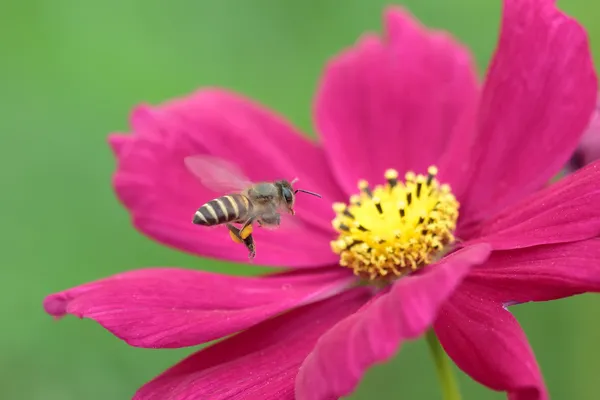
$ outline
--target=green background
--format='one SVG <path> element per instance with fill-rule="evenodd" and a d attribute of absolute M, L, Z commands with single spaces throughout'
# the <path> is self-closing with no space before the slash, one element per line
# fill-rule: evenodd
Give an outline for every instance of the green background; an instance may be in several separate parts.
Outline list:
<path fill-rule="evenodd" d="M 41 303 L 46 294 L 128 269 L 152 265 L 183 266 L 238 273 L 255 273 L 257 268 L 226 266 L 183 255 L 161 246 L 138 234 L 130 225 L 127 212 L 117 203 L 109 182 L 115 163 L 105 141 L 108 132 L 126 130 L 129 110 L 138 102 L 157 103 L 205 85 L 219 85 L 245 93 L 281 112 L 306 131 L 311 133 L 310 106 L 317 78 L 326 59 L 353 42 L 364 30 L 379 30 L 384 1 L 364 0 L 217 0 L 213 1 L 187 0 L 170 2 L 154 0 L 17 0 L 0 2 L 0 111 L 2 193 L 1 197 L 2 325 L 0 332 L 0 399 L 128 399 L 140 385 L 193 350 L 150 350 L 130 348 L 91 321 L 68 318 L 56 323 L 42 311 Z M 544 304 L 528 304 L 514 308 L 536 352 L 554 399 L 597 399 L 600 364 L 598 298 L 590 295 Z M 492 52 L 497 34 L 500 0 L 414 0 L 403 3 L 428 25 L 449 30 L 472 48 L 482 71 Z M 371 369 L 353 398 L 416 399 L 439 399 L 439 391 L 425 345 L 420 341 L 406 345 L 393 362 Z M 597 60 L 600 55 L 600 3 L 587 0 L 564 0 L 561 6 L 589 28 Z M 460 381 L 466 399 L 498 399 L 504 397 L 481 387 L 462 374 Z"/>

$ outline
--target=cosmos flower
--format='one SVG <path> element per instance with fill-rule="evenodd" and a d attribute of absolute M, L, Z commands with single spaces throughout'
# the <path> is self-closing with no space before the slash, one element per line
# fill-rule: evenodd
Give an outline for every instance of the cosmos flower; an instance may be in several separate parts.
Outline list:
<path fill-rule="evenodd" d="M 554 299 L 600 290 L 600 164 L 591 164 L 549 187 L 544 184 L 569 160 L 594 109 L 597 83 L 584 30 L 547 0 L 505 0 L 499 43 L 483 84 L 479 84 L 468 51 L 445 33 L 427 30 L 402 9 L 389 8 L 384 15 L 385 37 L 368 34 L 328 63 L 316 94 L 314 117 L 320 141 L 309 140 L 278 116 L 243 97 L 222 90 L 207 89 L 157 107 L 139 106 L 131 116 L 132 134 L 114 134 L 109 139 L 119 164 L 113 181 L 119 198 L 131 213 L 135 228 L 159 242 L 192 254 L 237 262 L 247 262 L 246 248 L 230 240 L 225 230 L 198 227 L 189 222 L 198 206 L 217 195 L 204 187 L 184 167 L 184 157 L 205 153 L 235 162 L 254 181 L 298 177 L 303 188 L 321 193 L 324 198 L 298 197 L 293 227 L 276 230 L 255 229 L 257 264 L 288 269 L 261 277 L 237 277 L 179 268 L 150 268 L 124 273 L 51 295 L 43 303 L 48 314 L 59 317 L 68 314 L 92 319 L 134 347 L 175 348 L 226 338 L 194 354 L 144 385 L 135 395 L 137 400 L 202 398 L 219 399 L 333 399 L 353 392 L 367 368 L 392 357 L 404 341 L 417 338 L 432 326 L 443 347 L 458 366 L 478 382 L 520 400 L 537 400 L 549 398 L 538 365 L 522 329 L 508 310 L 510 304 Z"/>
<path fill-rule="evenodd" d="M 599 97 L 596 109 L 593 114 L 590 123 L 583 136 L 573 156 L 570 161 L 568 168 L 571 171 L 575 170 L 600 159 L 600 97 Z"/>

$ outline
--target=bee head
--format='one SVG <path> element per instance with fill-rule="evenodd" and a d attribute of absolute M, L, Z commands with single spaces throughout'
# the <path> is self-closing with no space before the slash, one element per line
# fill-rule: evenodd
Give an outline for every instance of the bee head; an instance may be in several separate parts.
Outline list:
<path fill-rule="evenodd" d="M 293 208 L 295 200 L 295 193 L 291 183 L 285 180 L 277 182 L 281 192 L 281 196 L 287 208 L 289 213 L 293 215 L 296 213 Z"/>
<path fill-rule="evenodd" d="M 301 189 L 294 189 L 293 184 L 298 181 L 297 177 L 290 182 L 283 180 L 278 182 L 278 184 L 281 189 L 281 194 L 286 204 L 288 210 L 290 214 L 294 215 L 295 213 L 293 207 L 295 200 L 295 195 L 299 192 L 305 193 L 321 198 L 321 195 L 313 192 Z"/>

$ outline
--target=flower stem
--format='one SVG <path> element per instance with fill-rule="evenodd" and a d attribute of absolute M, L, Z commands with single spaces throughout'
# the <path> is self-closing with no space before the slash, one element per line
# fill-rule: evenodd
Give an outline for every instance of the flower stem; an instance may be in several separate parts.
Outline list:
<path fill-rule="evenodd" d="M 439 342 L 433 329 L 429 329 L 425 335 L 428 346 L 435 364 L 438 378 L 441 386 L 442 394 L 444 400 L 460 400 L 461 397 L 457 382 L 453 373 L 451 364 L 440 343 Z"/>

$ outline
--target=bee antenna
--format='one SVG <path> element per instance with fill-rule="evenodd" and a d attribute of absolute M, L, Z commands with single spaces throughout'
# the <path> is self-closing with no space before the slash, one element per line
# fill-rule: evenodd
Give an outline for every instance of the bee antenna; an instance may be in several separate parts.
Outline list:
<path fill-rule="evenodd" d="M 319 198 L 323 198 L 322 197 L 321 195 L 314 192 L 309 191 L 301 189 L 296 189 L 294 193 L 297 194 L 299 192 L 306 193 L 314 196 Z"/>
<path fill-rule="evenodd" d="M 299 177 L 298 179 L 297 177 L 293 179 L 290 183 L 292 185 L 293 185 L 299 181 Z"/>

